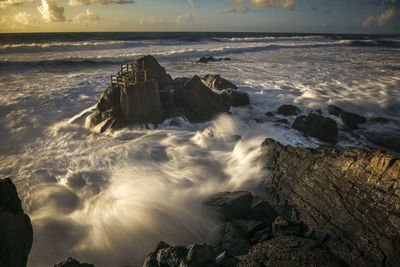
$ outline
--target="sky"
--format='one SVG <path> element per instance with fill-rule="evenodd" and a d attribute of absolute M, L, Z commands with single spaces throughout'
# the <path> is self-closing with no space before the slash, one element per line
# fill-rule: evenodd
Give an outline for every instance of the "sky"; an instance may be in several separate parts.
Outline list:
<path fill-rule="evenodd" d="M 129 31 L 197 31 L 260 32 L 293 32 L 316 33 L 400 33 L 400 0 L 0 0 L 0 33 L 27 32 L 64 32 Z"/>

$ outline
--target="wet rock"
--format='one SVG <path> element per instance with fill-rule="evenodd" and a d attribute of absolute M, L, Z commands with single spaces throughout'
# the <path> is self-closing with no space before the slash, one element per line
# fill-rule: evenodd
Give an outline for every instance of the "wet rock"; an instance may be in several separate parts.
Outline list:
<path fill-rule="evenodd" d="M 215 266 L 215 253 L 213 248 L 205 244 L 195 244 L 187 247 L 179 246 L 173 247 L 166 243 L 162 241 L 156 245 L 156 247 L 153 251 L 148 254 L 142 267 L 157 267 L 161 266 L 178 267 L 198 267 Z"/>
<path fill-rule="evenodd" d="M 298 107 L 291 105 L 283 105 L 278 108 L 277 113 L 286 116 L 292 116 L 297 115 L 301 113 L 301 111 Z"/>
<path fill-rule="evenodd" d="M 279 119 L 277 120 L 276 121 L 276 122 L 285 124 L 289 124 L 289 121 L 286 119 Z"/>
<path fill-rule="evenodd" d="M 325 248 L 321 246 L 313 240 L 295 236 L 280 236 L 264 242 L 254 245 L 250 250 L 248 254 L 237 257 L 239 261 L 236 266 L 240 267 L 255 266 L 339 266 L 343 266 L 342 262 L 334 256 Z"/>
<path fill-rule="evenodd" d="M 250 210 L 251 215 L 250 215 L 252 219 L 261 220 L 265 222 L 266 222 L 266 224 L 270 226 L 275 220 L 278 215 L 274 209 L 267 201 L 261 200 L 252 205 L 251 209 Z"/>
<path fill-rule="evenodd" d="M 272 139 L 266 139 L 263 144 L 265 165 L 271 172 L 273 181 L 266 187 L 266 196 L 270 197 L 269 202 L 274 206 L 284 203 L 296 208 L 299 218 L 308 228 L 312 232 L 311 236 L 324 243 L 336 257 L 343 259 L 350 266 L 381 266 L 385 263 L 398 261 L 400 229 L 400 158 L 377 150 L 372 151 L 356 148 L 350 148 L 339 151 L 328 147 L 313 149 L 287 146 L 283 146 Z"/>
<path fill-rule="evenodd" d="M 151 80 L 156 80 L 158 88 L 161 90 L 171 85 L 172 81 L 173 81 L 171 77 L 166 71 L 164 67 L 162 67 L 154 57 L 150 55 L 148 55 L 138 59 L 133 62 L 133 72 L 137 72 L 143 69 L 146 73 L 146 79 L 150 81 Z"/>
<path fill-rule="evenodd" d="M 232 59 L 228 57 L 222 58 L 218 58 L 218 59 L 211 56 L 207 56 L 209 57 L 202 57 L 196 62 L 201 63 L 207 63 L 211 61 L 211 62 L 216 61 L 228 61 Z"/>
<path fill-rule="evenodd" d="M 238 261 L 235 257 L 230 251 L 226 250 L 225 250 L 216 257 L 216 262 L 217 266 L 222 267 L 229 267 L 234 266 L 236 265 Z"/>
<path fill-rule="evenodd" d="M 373 131 L 368 131 L 364 133 L 367 140 L 377 145 L 390 150 L 400 153 L 400 134 L 398 133 L 381 132 Z"/>
<path fill-rule="evenodd" d="M 222 91 L 221 96 L 230 106 L 239 106 L 251 104 L 250 103 L 249 95 L 247 93 L 236 90 L 228 89 L 226 89 Z"/>
<path fill-rule="evenodd" d="M 32 245 L 33 237 L 33 232 L 30 219 L 23 211 L 19 197 L 15 187 L 10 178 L 0 179 L 0 266 L 25 267 L 27 263 L 28 256 Z"/>
<path fill-rule="evenodd" d="M 337 143 L 338 134 L 338 130 L 336 122 L 330 118 L 324 117 L 315 113 L 309 113 L 308 116 L 300 115 L 302 116 L 298 116 L 291 127 L 299 131 L 308 136 L 315 137 L 323 141 L 333 144 Z"/>
<path fill-rule="evenodd" d="M 374 123 L 378 123 L 385 124 L 390 122 L 389 120 L 383 117 L 374 117 L 370 119 L 370 122 Z"/>
<path fill-rule="evenodd" d="M 225 225 L 224 231 L 220 242 L 219 250 L 227 250 L 234 254 L 235 255 L 240 255 L 245 254 L 249 251 L 250 246 L 249 242 L 246 239 L 242 229 L 236 224 L 232 222 L 227 222 Z"/>
<path fill-rule="evenodd" d="M 333 105 L 329 105 L 328 107 L 328 111 L 330 114 L 341 118 L 345 126 L 348 130 L 355 130 L 359 128 L 359 124 L 365 123 L 367 120 L 366 118 L 361 116 L 354 113 L 348 112 L 343 110 L 338 107 Z"/>
<path fill-rule="evenodd" d="M 236 218 L 236 219 L 241 219 L 249 217 L 251 204 L 253 200 L 253 197 L 251 193 L 246 191 L 237 191 L 235 192 L 221 192 L 213 195 L 207 198 L 202 204 L 207 208 L 218 215 L 223 219 L 227 221 Z"/>
<path fill-rule="evenodd" d="M 67 260 L 54 265 L 54 267 L 95 267 L 95 265 L 86 263 L 81 263 L 77 260 L 71 257 L 67 259 Z"/>
<path fill-rule="evenodd" d="M 294 225 L 288 222 L 287 220 L 280 216 L 278 216 L 272 224 L 272 232 L 274 236 L 286 235 L 301 236 L 303 233 L 301 225 Z"/>
<path fill-rule="evenodd" d="M 202 80 L 204 84 L 212 90 L 216 90 L 221 91 L 225 89 L 237 89 L 237 86 L 231 82 L 223 78 L 219 75 L 205 75 Z"/>
<path fill-rule="evenodd" d="M 182 92 L 182 100 L 183 104 L 186 108 L 192 112 L 193 116 L 187 119 L 192 122 L 196 122 L 207 121 L 217 114 L 223 112 L 228 112 L 230 107 L 223 99 L 221 96 L 213 92 L 206 86 L 205 86 L 197 75 L 195 75 L 189 80 L 184 84 L 184 89 Z"/>
<path fill-rule="evenodd" d="M 269 117 L 273 117 L 275 115 L 271 112 L 268 112 L 264 114 Z"/>

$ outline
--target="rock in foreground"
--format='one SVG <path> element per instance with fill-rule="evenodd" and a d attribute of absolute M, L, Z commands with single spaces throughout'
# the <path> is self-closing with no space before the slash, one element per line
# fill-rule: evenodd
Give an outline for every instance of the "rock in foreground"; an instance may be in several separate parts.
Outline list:
<path fill-rule="evenodd" d="M 271 203 L 275 206 L 281 203 L 292 205 L 297 211 L 300 220 L 306 224 L 315 238 L 330 248 L 331 252 L 351 266 L 394 266 L 400 262 L 400 160 L 395 156 L 379 151 L 368 151 L 361 149 L 348 149 L 338 152 L 332 148 L 324 148 L 312 149 L 283 146 L 270 138 L 264 141 L 266 167 L 270 169 L 273 175 L 273 180 L 266 191 L 266 195 L 271 197 Z"/>
<path fill-rule="evenodd" d="M 27 263 L 28 256 L 33 242 L 33 232 L 30 219 L 23 211 L 19 197 L 15 187 L 10 178 L 0 180 L 0 266 L 25 267 Z"/>

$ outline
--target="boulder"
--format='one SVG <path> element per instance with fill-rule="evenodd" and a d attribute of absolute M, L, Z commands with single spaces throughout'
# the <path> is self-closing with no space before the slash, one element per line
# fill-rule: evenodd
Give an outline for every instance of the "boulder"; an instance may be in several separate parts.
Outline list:
<path fill-rule="evenodd" d="M 95 265 L 86 263 L 81 263 L 77 260 L 71 257 L 67 259 L 67 260 L 54 265 L 54 267 L 95 267 Z"/>
<path fill-rule="evenodd" d="M 250 215 L 252 219 L 260 220 L 264 221 L 270 226 L 275 220 L 278 215 L 274 209 L 268 202 L 264 200 L 261 200 L 252 205 L 250 211 L 251 215 Z"/>
<path fill-rule="evenodd" d="M 139 71 L 143 69 L 146 73 L 146 76 L 147 80 L 156 80 L 158 88 L 161 90 L 169 86 L 170 86 L 173 81 L 171 77 L 166 71 L 164 67 L 162 67 L 154 57 L 150 55 L 149 55 L 142 57 L 134 61 L 132 65 L 133 67 L 133 72 L 135 72 Z"/>
<path fill-rule="evenodd" d="M 223 99 L 221 96 L 213 92 L 206 86 L 205 86 L 197 75 L 195 75 L 184 84 L 184 88 L 182 92 L 182 102 L 185 108 L 189 110 L 193 115 L 193 116 L 187 119 L 192 122 L 198 122 L 207 121 L 217 114 L 223 112 L 228 112 L 230 107 Z"/>
<path fill-rule="evenodd" d="M 283 204 L 294 207 L 300 220 L 305 224 L 312 237 L 327 246 L 334 255 L 343 260 L 350 266 L 394 266 L 400 261 L 400 159 L 393 155 L 377 150 L 370 151 L 358 148 L 350 148 L 339 151 L 326 147 L 316 149 L 284 146 L 271 139 L 266 139 L 263 144 L 265 167 L 270 170 L 269 182 L 265 189 L 265 196 L 270 198 L 269 201 L 274 207 Z"/>
<path fill-rule="evenodd" d="M 142 267 L 157 267 L 161 266 L 176 267 L 200 267 L 215 266 L 215 258 L 216 256 L 213 248 L 205 244 L 197 244 L 191 245 L 186 247 L 180 246 L 173 247 L 166 243 L 162 241 L 159 242 L 154 250 L 148 254 Z"/>
<path fill-rule="evenodd" d="M 291 105 L 283 105 L 279 107 L 277 111 L 278 114 L 286 116 L 292 116 L 297 115 L 301 113 L 301 111 L 298 107 Z"/>
<path fill-rule="evenodd" d="M 230 89 L 226 89 L 222 91 L 221 95 L 224 100 L 231 106 L 239 106 L 251 104 L 250 103 L 249 95 L 247 93 L 236 90 Z"/>
<path fill-rule="evenodd" d="M 228 61 L 232 59 L 228 57 L 222 58 L 218 58 L 218 59 L 211 56 L 207 56 L 209 57 L 202 57 L 196 62 L 201 63 L 207 63 L 211 61 Z"/>
<path fill-rule="evenodd" d="M 247 254 L 236 258 L 240 261 L 235 265 L 239 267 L 258 266 L 338 266 L 336 267 L 343 266 L 342 262 L 330 253 L 327 249 L 311 239 L 294 236 L 280 236 L 264 242 L 254 245 Z"/>
<path fill-rule="evenodd" d="M 27 263 L 28 256 L 33 242 L 33 231 L 30 219 L 23 211 L 19 197 L 15 187 L 10 178 L 0 179 L 0 266 L 25 267 Z"/>
<path fill-rule="evenodd" d="M 231 82 L 223 78 L 219 75 L 205 75 L 203 79 L 202 80 L 203 83 L 212 90 L 216 90 L 221 91 L 225 89 L 237 89 L 237 86 Z"/>
<path fill-rule="evenodd" d="M 250 213 L 250 209 L 253 199 L 252 193 L 245 191 L 237 191 L 235 192 L 221 192 L 213 195 L 207 198 L 202 204 L 211 211 L 215 213 L 224 220 L 228 221 L 235 218 L 239 219 L 243 219 L 248 217 Z"/>
<path fill-rule="evenodd" d="M 308 136 L 315 137 L 323 141 L 333 144 L 337 143 L 338 134 L 338 130 L 336 122 L 333 119 L 321 116 L 321 115 L 312 112 L 307 116 L 302 115 L 298 116 L 291 127 L 299 131 Z"/>
<path fill-rule="evenodd" d="M 366 123 L 367 119 L 366 118 L 361 116 L 354 113 L 349 112 L 345 111 L 338 107 L 333 105 L 329 105 L 328 107 L 328 111 L 330 114 L 341 118 L 345 126 L 348 130 L 355 130 L 359 128 L 358 124 Z"/>

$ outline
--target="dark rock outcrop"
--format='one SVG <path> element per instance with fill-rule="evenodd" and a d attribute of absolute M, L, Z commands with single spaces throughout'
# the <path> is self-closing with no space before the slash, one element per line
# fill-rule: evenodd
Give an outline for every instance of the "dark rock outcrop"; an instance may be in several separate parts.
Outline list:
<path fill-rule="evenodd" d="M 307 226 L 308 231 L 312 237 L 326 245 L 334 255 L 342 259 L 350 266 L 395 266 L 400 259 L 400 160 L 395 156 L 379 151 L 368 151 L 356 148 L 343 150 L 339 152 L 332 148 L 324 148 L 312 149 L 284 146 L 271 139 L 266 139 L 263 144 L 266 166 L 271 172 L 273 180 L 267 186 L 266 193 L 274 207 L 280 204 L 289 205 L 296 209 L 298 218 Z"/>
<path fill-rule="evenodd" d="M 348 130 L 355 130 L 359 128 L 359 124 L 365 123 L 367 120 L 366 118 L 361 116 L 354 113 L 349 112 L 345 111 L 338 107 L 333 105 L 329 105 L 328 107 L 328 111 L 330 114 L 341 118 L 345 126 Z"/>
<path fill-rule="evenodd" d="M 54 267 L 95 267 L 95 265 L 86 263 L 81 263 L 77 260 L 71 257 L 67 259 L 67 260 L 54 265 Z"/>
<path fill-rule="evenodd" d="M 23 211 L 19 197 L 15 187 L 10 178 L 0 180 L 0 266 L 25 267 L 27 263 L 28 256 L 32 245 L 33 237 L 33 232 L 30 218 Z"/>
<path fill-rule="evenodd" d="M 315 137 L 323 141 L 333 144 L 337 143 L 338 134 L 338 130 L 336 122 L 333 119 L 321 116 L 321 115 L 311 112 L 306 116 L 302 115 L 296 118 L 296 119 L 291 127 L 299 131 L 308 136 Z"/>
<path fill-rule="evenodd" d="M 158 267 L 162 266 L 175 267 L 200 267 L 215 266 L 215 260 L 216 256 L 213 247 L 209 246 L 205 244 L 195 244 L 187 247 L 179 246 L 173 247 L 166 243 L 161 241 L 157 245 L 155 249 L 147 255 L 147 257 L 142 267 Z"/>
<path fill-rule="evenodd" d="M 400 133 L 396 132 L 397 133 L 382 132 L 384 131 L 369 130 L 371 131 L 366 131 L 364 134 L 368 141 L 369 141 L 377 145 L 385 148 L 395 152 L 400 153 Z"/>
<path fill-rule="evenodd" d="M 221 96 L 230 106 L 241 106 L 250 104 L 250 101 L 249 96 L 247 93 L 236 90 L 230 89 L 226 89 L 222 91 Z"/>
<path fill-rule="evenodd" d="M 254 245 L 250 250 L 248 254 L 238 257 L 239 261 L 236 266 L 240 267 L 255 266 L 339 266 L 343 266 L 340 261 L 336 258 L 326 249 L 318 244 L 314 240 L 295 236 L 282 236 Z"/>
<path fill-rule="evenodd" d="M 278 114 L 286 116 L 292 116 L 297 115 L 301 113 L 301 111 L 298 107 L 291 105 L 283 105 L 279 107 L 277 111 Z"/>
<path fill-rule="evenodd" d="M 205 75 L 202 80 L 204 84 L 212 90 L 216 90 L 221 91 L 225 89 L 237 89 L 237 86 L 231 82 L 223 78 L 219 75 Z"/>
<path fill-rule="evenodd" d="M 228 61 L 232 59 L 228 57 L 222 58 L 215 58 L 211 56 L 207 56 L 209 57 L 202 57 L 196 62 L 201 63 L 207 63 L 211 61 L 211 62 L 218 61 Z"/>

